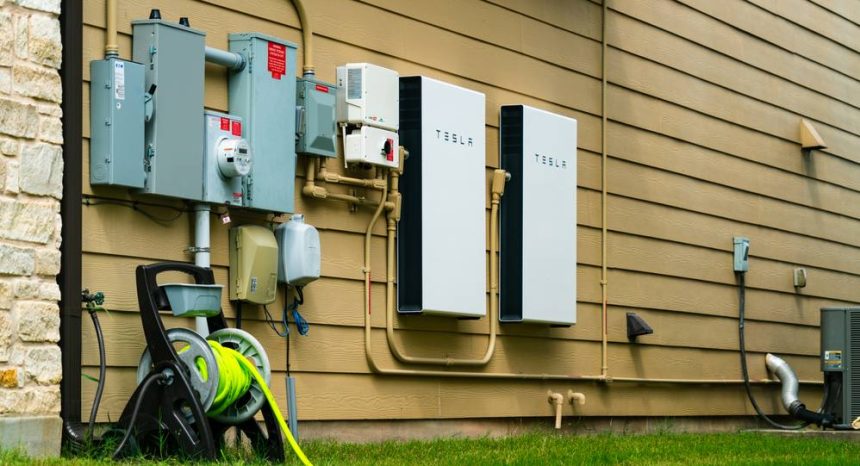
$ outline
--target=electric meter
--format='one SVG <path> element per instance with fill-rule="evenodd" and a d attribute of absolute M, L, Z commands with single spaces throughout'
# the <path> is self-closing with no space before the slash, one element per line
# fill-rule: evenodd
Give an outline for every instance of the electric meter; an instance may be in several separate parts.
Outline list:
<path fill-rule="evenodd" d="M 217 144 L 216 157 L 220 173 L 226 178 L 240 177 L 248 175 L 251 169 L 251 152 L 250 147 L 246 140 L 241 138 L 232 138 L 222 137 Z"/>

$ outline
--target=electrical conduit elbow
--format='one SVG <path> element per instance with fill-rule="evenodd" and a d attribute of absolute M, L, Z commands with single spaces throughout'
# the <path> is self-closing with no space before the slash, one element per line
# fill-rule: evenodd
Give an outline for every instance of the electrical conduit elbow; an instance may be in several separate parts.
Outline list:
<path fill-rule="evenodd" d="M 572 391 L 574 390 L 569 390 L 568 395 L 569 403 L 572 405 L 577 405 L 584 406 L 586 402 L 586 397 L 583 393 L 577 392 Z"/>

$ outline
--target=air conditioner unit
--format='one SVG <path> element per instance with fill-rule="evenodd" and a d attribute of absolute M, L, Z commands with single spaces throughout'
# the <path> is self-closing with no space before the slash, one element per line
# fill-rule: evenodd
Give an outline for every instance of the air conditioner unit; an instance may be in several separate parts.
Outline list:
<path fill-rule="evenodd" d="M 860 307 L 852 308 L 821 308 L 821 368 L 824 373 L 825 385 L 828 389 L 828 411 L 834 415 L 834 424 L 850 424 L 860 417 Z"/>

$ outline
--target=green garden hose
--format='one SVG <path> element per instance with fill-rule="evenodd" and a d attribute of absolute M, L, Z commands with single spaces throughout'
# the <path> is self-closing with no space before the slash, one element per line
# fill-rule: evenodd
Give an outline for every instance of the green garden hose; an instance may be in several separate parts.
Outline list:
<path fill-rule="evenodd" d="M 217 342 L 207 340 L 214 353 L 219 373 L 219 380 L 215 399 L 207 412 L 210 416 L 218 415 L 242 397 L 249 389 L 253 381 L 256 381 L 262 390 L 278 421 L 281 428 L 284 432 L 290 445 L 303 464 L 309 466 L 313 466 L 297 443 L 288 427 L 272 394 L 264 379 L 255 366 L 240 353 Z M 208 379 L 208 369 L 201 358 L 196 361 L 197 368 L 204 380 Z"/>

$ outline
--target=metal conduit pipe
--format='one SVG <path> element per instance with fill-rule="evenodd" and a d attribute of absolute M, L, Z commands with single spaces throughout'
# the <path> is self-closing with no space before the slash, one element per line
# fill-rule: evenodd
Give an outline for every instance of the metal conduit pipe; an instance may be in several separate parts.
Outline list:
<path fill-rule="evenodd" d="M 600 281 L 602 296 L 601 301 L 602 305 L 601 326 L 602 330 L 601 341 L 601 376 L 607 379 L 609 375 L 608 358 L 608 311 L 607 307 L 608 297 L 608 275 L 607 252 L 608 229 L 607 224 L 607 200 L 608 196 L 607 183 L 607 163 L 608 159 L 607 146 L 607 75 L 606 56 L 607 50 L 606 25 L 607 3 L 603 0 L 602 4 L 601 31 L 601 106 L 602 119 L 601 124 L 601 277 Z"/>
<path fill-rule="evenodd" d="M 241 54 L 227 51 L 207 46 L 205 48 L 205 61 L 223 66 L 224 66 L 233 71 L 241 71 L 246 65 L 246 58 Z"/>
<path fill-rule="evenodd" d="M 105 40 L 106 42 L 104 51 L 105 53 L 105 58 L 118 57 L 119 53 L 118 54 L 119 49 L 117 41 L 116 7 L 116 0 L 107 0 L 105 9 L 106 19 L 106 33 Z"/>
<path fill-rule="evenodd" d="M 207 204 L 196 204 L 194 207 L 195 216 L 194 239 L 194 246 L 190 249 L 194 252 L 195 258 L 195 265 L 207 268 L 211 268 L 211 258 L 210 217 L 211 207 Z M 201 335 L 205 337 L 209 334 L 208 322 L 206 317 L 195 317 L 195 330 Z"/>
<path fill-rule="evenodd" d="M 291 0 L 299 18 L 302 31 L 303 53 L 303 77 L 313 77 L 315 73 L 313 62 L 312 29 L 309 17 L 306 13 L 304 6 L 301 0 Z"/>
<path fill-rule="evenodd" d="M 308 157 L 306 168 L 306 178 L 305 183 L 302 189 L 302 193 L 307 196 L 319 199 L 329 199 L 343 201 L 353 205 L 362 206 L 376 206 L 377 203 L 365 197 L 354 196 L 346 194 L 334 193 L 329 192 L 325 187 L 316 185 L 316 174 L 314 158 Z M 394 204 L 386 201 L 385 196 L 381 198 L 384 203 L 384 208 L 389 211 L 394 209 Z M 383 186 L 382 187 L 387 189 L 387 180 L 379 180 Z M 363 186 L 375 189 L 377 189 L 373 186 Z M 366 180 L 370 182 L 376 180 Z"/>
<path fill-rule="evenodd" d="M 328 172 L 326 165 L 327 159 L 320 160 L 320 168 L 317 176 L 320 180 L 336 184 L 344 184 L 378 190 L 382 190 L 385 186 L 386 181 L 378 176 L 374 178 L 368 179 L 356 178 Z"/>

